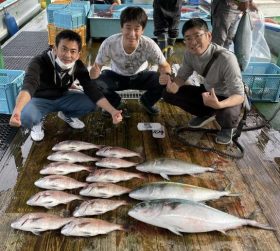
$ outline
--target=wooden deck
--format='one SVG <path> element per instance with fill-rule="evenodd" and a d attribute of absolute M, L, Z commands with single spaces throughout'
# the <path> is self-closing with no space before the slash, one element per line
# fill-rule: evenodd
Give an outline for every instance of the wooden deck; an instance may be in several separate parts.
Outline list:
<path fill-rule="evenodd" d="M 46 136 L 42 142 L 34 143 L 25 135 L 19 131 L 1 163 L 0 180 L 0 214 L 1 218 L 0 235 L 0 251 L 50 250 L 54 251 L 61 250 L 65 251 L 100 250 L 108 251 L 117 250 L 145 251 L 154 250 L 164 251 L 171 250 L 249 250 L 280 251 L 280 203 L 279 190 L 280 184 L 279 167 L 274 160 L 279 159 L 280 153 L 279 147 L 280 139 L 279 132 L 268 130 L 260 130 L 242 133 L 240 141 L 246 149 L 244 159 L 236 161 L 207 152 L 186 147 L 176 140 L 174 133 L 175 126 L 182 125 L 189 119 L 188 115 L 176 108 L 160 101 L 161 114 L 156 117 L 151 117 L 144 112 L 136 100 L 128 100 L 127 105 L 132 112 L 132 117 L 117 126 L 113 126 L 109 118 L 104 119 L 99 112 L 82 118 L 87 127 L 79 132 L 69 127 L 54 114 L 49 116 L 45 123 Z M 246 226 L 235 230 L 228 231 L 226 235 L 216 232 L 197 234 L 185 234 L 178 236 L 164 229 L 158 228 L 135 220 L 127 215 L 128 210 L 137 202 L 125 195 L 120 197 L 129 201 L 131 205 L 121 207 L 116 210 L 97 217 L 103 219 L 128 226 L 129 230 L 125 232 L 116 231 L 108 234 L 89 238 L 67 237 L 61 235 L 59 230 L 45 232 L 38 236 L 31 233 L 15 230 L 10 227 L 11 222 L 24 213 L 33 212 L 48 212 L 66 216 L 70 215 L 79 202 L 73 202 L 68 205 L 58 206 L 51 210 L 26 205 L 26 200 L 40 190 L 34 185 L 34 181 L 41 177 L 39 170 L 48 162 L 47 157 L 51 152 L 52 146 L 61 141 L 70 139 L 82 140 L 94 143 L 124 147 L 139 152 L 148 160 L 158 157 L 174 157 L 206 166 L 217 163 L 218 169 L 224 171 L 216 173 L 207 173 L 193 177 L 189 176 L 172 176 L 172 180 L 219 190 L 223 190 L 228 184 L 232 184 L 232 191 L 243 194 L 239 197 L 222 198 L 207 204 L 218 209 L 240 217 L 248 217 L 255 211 L 254 219 L 262 223 L 267 223 L 274 227 L 277 231 L 268 231 Z M 166 126 L 166 135 L 165 139 L 155 139 L 149 131 L 141 132 L 137 130 L 137 122 L 159 122 Z M 143 183 L 163 180 L 159 175 L 146 174 L 147 180 L 135 180 L 119 183 L 126 187 L 134 188 Z M 84 182 L 87 173 L 82 172 L 70 176 Z M 213 138 L 209 136 L 201 139 L 205 145 L 213 146 Z M 129 171 L 136 171 L 133 166 Z M 78 193 L 78 190 L 73 190 L 72 193 Z M 93 151 L 86 152 L 93 155 Z"/>

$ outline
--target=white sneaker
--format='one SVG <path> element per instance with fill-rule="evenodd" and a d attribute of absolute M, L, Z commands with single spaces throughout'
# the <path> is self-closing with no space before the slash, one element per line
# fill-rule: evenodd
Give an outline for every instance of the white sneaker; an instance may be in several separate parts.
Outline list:
<path fill-rule="evenodd" d="M 42 120 L 39 124 L 35 125 L 31 128 L 31 137 L 33 141 L 41 141 L 44 137 L 43 123 Z"/>
<path fill-rule="evenodd" d="M 85 127 L 85 125 L 82 121 L 77 118 L 69 117 L 65 116 L 65 114 L 63 112 L 59 111 L 58 113 L 58 117 L 63 120 L 71 126 L 72 128 L 77 129 L 81 129 Z"/>

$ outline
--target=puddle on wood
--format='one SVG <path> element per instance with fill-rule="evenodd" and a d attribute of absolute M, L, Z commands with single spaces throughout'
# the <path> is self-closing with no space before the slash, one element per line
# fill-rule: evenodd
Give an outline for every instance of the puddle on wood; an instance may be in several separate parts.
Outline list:
<path fill-rule="evenodd" d="M 32 145 L 32 141 L 29 136 L 28 138 L 25 134 L 25 133 L 20 131 L 17 135 L 15 140 L 16 142 L 6 151 L 5 155 L 2 160 L 4 164 L 1 169 L 0 172 L 0 192 L 3 192 L 8 190 L 14 187 L 16 183 L 18 175 L 18 170 L 22 168 L 23 167 L 26 160 L 30 151 Z M 23 143 L 20 146 L 19 142 Z"/>
<path fill-rule="evenodd" d="M 280 133 L 272 129 L 262 129 L 258 135 L 256 137 L 257 141 L 256 144 L 258 147 L 263 153 L 265 160 L 270 161 L 275 161 L 275 158 L 279 158 L 280 154 L 280 150 L 277 146 L 279 145 L 280 141 Z"/>

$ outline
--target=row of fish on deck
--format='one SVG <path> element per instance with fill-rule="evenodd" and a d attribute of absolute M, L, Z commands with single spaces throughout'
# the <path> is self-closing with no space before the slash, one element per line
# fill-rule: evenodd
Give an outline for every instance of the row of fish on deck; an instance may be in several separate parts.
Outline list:
<path fill-rule="evenodd" d="M 217 171 L 213 167 L 204 167 L 177 159 L 161 158 L 140 163 L 127 160 L 122 158 L 138 157 L 142 160 L 141 154 L 124 148 L 97 145 L 81 141 L 73 141 L 69 140 L 58 143 L 51 149 L 55 152 L 48 156 L 48 160 L 54 161 L 41 169 L 39 174 L 46 175 L 33 183 L 38 187 L 49 190 L 41 191 L 31 197 L 26 203 L 31 206 L 40 206 L 49 209 L 60 204 L 66 204 L 75 200 L 83 201 L 72 213 L 73 217 L 62 217 L 53 214 L 37 212 L 26 214 L 16 220 L 11 224 L 12 228 L 33 232 L 35 235 L 43 231 L 61 229 L 62 234 L 68 236 L 93 236 L 110 232 L 116 230 L 128 230 L 122 225 L 108 222 L 104 220 L 92 218 L 78 218 L 85 216 L 99 215 L 130 203 L 125 200 L 115 200 L 107 198 L 129 193 L 129 197 L 142 201 L 128 211 L 128 215 L 138 220 L 149 224 L 167 229 L 176 234 L 181 235 L 181 232 L 192 233 L 207 232 L 216 230 L 222 232 L 246 225 L 272 230 L 270 226 L 259 223 L 253 220 L 239 218 L 205 205 L 204 201 L 218 199 L 223 196 L 238 196 L 239 194 L 232 193 L 227 189 L 220 191 L 174 182 L 159 182 L 147 183 L 133 189 L 113 184 L 118 182 L 137 178 L 145 180 L 144 174 L 122 171 L 118 168 L 127 168 L 135 166 L 138 171 L 149 173 L 160 174 L 164 179 L 169 179 L 168 175 L 190 175 Z M 85 171 L 90 172 L 84 183 L 64 175 Z M 98 157 L 93 157 L 80 152 L 80 150 L 98 149 L 95 153 Z M 61 190 L 81 188 L 79 195 L 71 194 Z M 95 168 L 73 163 L 77 162 L 95 162 Z M 88 197 L 96 197 L 97 199 L 88 199 Z M 96 167 L 103 167 L 102 170 Z"/>

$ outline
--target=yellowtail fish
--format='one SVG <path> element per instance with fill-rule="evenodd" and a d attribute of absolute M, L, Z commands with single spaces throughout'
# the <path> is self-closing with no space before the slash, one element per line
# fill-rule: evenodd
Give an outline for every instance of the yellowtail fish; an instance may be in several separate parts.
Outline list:
<path fill-rule="evenodd" d="M 139 203 L 127 213 L 132 217 L 138 220 L 149 224 L 167 229 L 176 234 L 181 236 L 181 233 L 198 233 L 214 231 L 219 231 L 223 233 L 228 230 L 237 228 L 246 225 L 269 230 L 273 230 L 273 228 L 267 225 L 259 223 L 253 220 L 245 219 L 234 216 L 210 207 L 202 203 L 185 200 L 169 199 L 165 200 L 156 200 L 146 201 Z"/>
<path fill-rule="evenodd" d="M 194 201 L 204 201 L 217 199 L 223 196 L 241 196 L 237 193 L 231 193 L 227 188 L 223 191 L 219 191 L 201 187 L 181 183 L 169 182 L 155 182 L 153 183 L 149 183 L 141 186 L 135 189 L 129 193 L 129 197 L 139 200 L 143 200 L 166 199 L 182 199 Z"/>
<path fill-rule="evenodd" d="M 190 175 L 203 173 L 206 172 L 214 172 L 215 170 L 214 168 L 210 167 L 205 167 L 195 164 L 186 162 L 182 160 L 166 158 L 159 158 L 153 160 L 147 161 L 136 166 L 136 169 L 140 171 L 150 173 L 159 174 L 165 179 L 169 180 L 168 174 L 169 175 L 182 175 L 186 174 Z"/>

